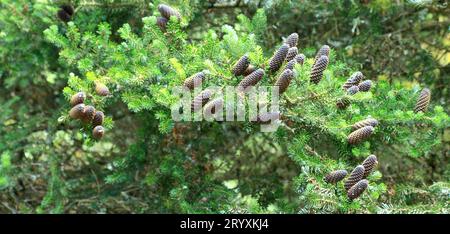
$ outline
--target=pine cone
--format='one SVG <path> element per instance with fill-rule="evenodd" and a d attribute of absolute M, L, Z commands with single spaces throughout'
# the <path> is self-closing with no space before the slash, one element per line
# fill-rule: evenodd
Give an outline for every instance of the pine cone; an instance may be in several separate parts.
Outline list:
<path fill-rule="evenodd" d="M 72 96 L 70 100 L 70 105 L 73 106 L 77 105 L 81 103 L 84 103 L 85 97 L 86 99 L 86 94 L 83 92 L 79 92 L 73 95 Z"/>
<path fill-rule="evenodd" d="M 357 85 L 364 79 L 364 75 L 360 72 L 359 71 L 354 73 L 353 73 L 351 77 L 345 82 L 342 88 L 345 90 L 346 90 L 351 87 L 355 85 Z"/>
<path fill-rule="evenodd" d="M 216 112 L 216 111 L 222 109 L 224 104 L 224 100 L 221 98 L 217 98 L 207 103 L 204 108 L 204 113 L 210 114 L 208 113 L 215 114 Z M 217 110 L 216 109 L 217 107 Z"/>
<path fill-rule="evenodd" d="M 265 112 L 267 113 L 262 113 L 257 116 L 257 121 L 255 121 L 262 124 L 266 124 L 272 122 L 270 121 L 275 121 L 279 119 L 280 119 L 281 115 L 280 112 Z"/>
<path fill-rule="evenodd" d="M 108 88 L 105 84 L 101 83 L 97 82 L 99 83 L 96 83 L 96 85 L 95 90 L 98 95 L 102 96 L 106 96 L 110 94 L 110 92 Z"/>
<path fill-rule="evenodd" d="M 190 90 L 192 90 L 195 88 L 200 86 L 205 77 L 205 73 L 202 71 L 203 72 L 199 72 L 191 76 L 187 79 L 185 80 L 184 85 L 186 87 Z"/>
<path fill-rule="evenodd" d="M 243 91 L 249 87 L 251 86 L 255 86 L 262 78 L 264 75 L 264 71 L 263 69 L 259 69 L 246 76 L 238 85 L 238 90 Z"/>
<path fill-rule="evenodd" d="M 347 193 L 348 198 L 352 200 L 358 198 L 367 188 L 369 183 L 368 180 L 364 179 L 362 180 L 361 180 L 350 188 Z"/>
<path fill-rule="evenodd" d="M 347 92 L 349 95 L 353 95 L 359 92 L 359 90 L 358 86 L 354 85 L 356 86 L 353 86 L 348 89 L 347 88 Z"/>
<path fill-rule="evenodd" d="M 295 56 L 295 60 L 296 60 L 298 64 L 302 65 L 304 64 L 305 56 L 304 54 L 297 54 L 299 55 Z"/>
<path fill-rule="evenodd" d="M 348 137 L 348 143 L 351 144 L 357 144 L 361 142 L 371 136 L 374 130 L 375 129 L 371 126 L 368 126 L 364 127 L 352 132 Z"/>
<path fill-rule="evenodd" d="M 83 115 L 84 107 L 86 106 L 82 103 L 78 104 L 71 108 L 71 110 L 69 112 L 69 116 L 74 119 L 80 119 Z"/>
<path fill-rule="evenodd" d="M 60 7 L 60 8 L 64 10 L 69 16 L 72 16 L 74 13 L 74 9 L 71 5 L 67 4 L 65 4 Z"/>
<path fill-rule="evenodd" d="M 363 161 L 362 165 L 364 166 L 365 170 L 363 178 L 366 178 L 372 171 L 374 167 L 378 164 L 377 157 L 374 155 L 370 155 Z"/>
<path fill-rule="evenodd" d="M 255 68 L 254 66 L 250 64 L 247 68 L 243 73 L 242 75 L 247 76 L 256 70 L 256 66 Z"/>
<path fill-rule="evenodd" d="M 329 183 L 333 183 L 333 184 L 338 182 L 345 178 L 347 174 L 347 171 L 345 170 L 337 170 L 328 174 L 325 178 L 325 182 Z"/>
<path fill-rule="evenodd" d="M 103 137 L 104 133 L 104 127 L 102 126 L 98 126 L 94 127 L 94 128 L 92 132 L 93 137 L 98 140 L 99 139 L 101 139 Z"/>
<path fill-rule="evenodd" d="M 365 170 L 364 166 L 360 165 L 354 168 L 354 169 L 346 181 L 345 180 L 344 187 L 346 190 L 347 191 L 354 185 L 363 178 L 363 177 Z"/>
<path fill-rule="evenodd" d="M 100 111 L 96 111 L 93 118 L 92 123 L 93 127 L 98 126 L 103 124 L 104 118 L 104 113 Z"/>
<path fill-rule="evenodd" d="M 315 58 L 313 66 L 315 65 L 322 56 L 326 56 L 327 57 L 329 56 L 330 48 L 328 45 L 323 45 L 319 50 L 316 55 Z"/>
<path fill-rule="evenodd" d="M 372 118 L 367 118 L 367 119 L 360 121 L 359 121 L 352 125 L 352 130 L 355 130 L 368 126 L 376 127 L 378 125 L 378 121 L 376 119 Z"/>
<path fill-rule="evenodd" d="M 290 60 L 286 65 L 285 70 L 286 70 L 288 69 L 293 71 L 295 67 L 295 64 L 297 64 L 297 61 L 294 59 Z"/>
<path fill-rule="evenodd" d="M 287 38 L 285 43 L 289 45 L 289 47 L 296 47 L 298 42 L 299 35 L 297 33 L 294 33 L 290 34 Z"/>
<path fill-rule="evenodd" d="M 337 100 L 336 104 L 337 108 L 342 109 L 346 109 L 350 104 L 350 100 L 348 98 L 344 97 L 345 98 L 341 98 Z"/>
<path fill-rule="evenodd" d="M 285 69 L 281 74 L 275 84 L 275 86 L 278 86 L 279 88 L 279 93 L 280 95 L 285 92 L 289 85 L 292 79 L 293 75 L 293 74 L 292 70 L 288 69 Z"/>
<path fill-rule="evenodd" d="M 317 61 L 317 62 L 313 67 L 311 71 L 310 80 L 312 83 L 317 84 L 319 83 L 322 78 L 324 70 L 327 68 L 328 62 L 328 57 L 326 56 L 321 56 Z"/>
<path fill-rule="evenodd" d="M 370 80 L 366 80 L 362 82 L 358 85 L 359 91 L 366 92 L 368 92 L 370 89 L 372 85 L 372 81 Z"/>
<path fill-rule="evenodd" d="M 285 44 L 283 44 L 274 54 L 270 60 L 269 63 L 269 69 L 271 72 L 275 72 L 278 71 L 282 64 L 285 59 L 289 49 L 289 46 Z"/>
<path fill-rule="evenodd" d="M 81 120 L 86 123 L 88 123 L 92 121 L 94 117 L 96 109 L 92 106 L 88 105 L 84 107 L 83 113 L 81 117 Z"/>
<path fill-rule="evenodd" d="M 212 95 L 212 92 L 209 90 L 203 90 L 200 94 L 195 97 L 191 104 L 191 110 L 192 112 L 196 112 L 202 109 L 202 108 L 209 100 Z"/>
<path fill-rule="evenodd" d="M 243 55 L 236 63 L 233 68 L 232 71 L 232 73 L 236 76 L 242 75 L 248 67 L 250 63 L 250 61 L 247 55 Z"/>
<path fill-rule="evenodd" d="M 67 22 L 71 21 L 71 17 L 64 9 L 60 9 L 59 11 L 58 9 L 57 16 L 61 21 L 68 23 Z"/>
<path fill-rule="evenodd" d="M 157 24 L 163 32 L 165 32 L 167 28 L 168 19 L 167 19 L 163 17 L 157 17 L 157 21 L 156 22 Z"/>
<path fill-rule="evenodd" d="M 164 4 L 160 4 L 159 6 L 158 4 L 158 9 L 162 16 L 169 20 L 171 16 L 176 16 L 178 19 L 179 21 L 181 18 L 181 14 L 176 10 L 169 6 Z"/>
<path fill-rule="evenodd" d="M 421 92 L 416 104 L 414 111 L 416 113 L 421 111 L 422 112 L 426 112 L 431 98 L 431 93 L 429 89 L 428 88 L 424 88 Z"/>
<path fill-rule="evenodd" d="M 289 48 L 289 49 L 285 59 L 286 61 L 290 61 L 295 58 L 295 56 L 299 55 L 298 54 L 298 50 L 297 47 L 293 47 Z"/>

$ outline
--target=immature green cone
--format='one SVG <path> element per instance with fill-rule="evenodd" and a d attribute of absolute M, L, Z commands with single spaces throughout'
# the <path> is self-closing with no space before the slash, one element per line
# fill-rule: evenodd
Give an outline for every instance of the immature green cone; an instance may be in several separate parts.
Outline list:
<path fill-rule="evenodd" d="M 212 92 L 209 90 L 203 90 L 202 92 L 195 97 L 191 104 L 191 110 L 192 112 L 196 112 L 202 109 L 203 106 L 208 102 L 212 95 Z"/>
<path fill-rule="evenodd" d="M 168 19 L 163 17 L 157 17 L 157 21 L 156 22 L 157 24 L 163 32 L 165 32 L 167 28 Z"/>
<path fill-rule="evenodd" d="M 364 127 L 352 132 L 348 137 L 348 143 L 351 144 L 357 144 L 365 140 L 371 136 L 374 130 L 375 129 L 371 126 L 368 126 Z"/>
<path fill-rule="evenodd" d="M 203 81 L 205 77 L 205 73 L 202 71 L 203 72 L 199 72 L 191 76 L 187 79 L 184 82 L 184 86 L 191 90 L 192 90 L 195 88 L 200 86 Z"/>
<path fill-rule="evenodd" d="M 365 170 L 364 166 L 360 165 L 356 166 L 350 175 L 345 182 L 344 185 L 345 190 L 347 191 L 354 185 L 363 178 L 363 177 Z"/>
<path fill-rule="evenodd" d="M 358 198 L 367 188 L 369 183 L 368 180 L 364 179 L 362 180 L 361 180 L 350 188 L 347 193 L 348 198 L 352 200 Z"/>
<path fill-rule="evenodd" d="M 327 68 L 328 62 L 328 57 L 326 56 L 321 56 L 317 61 L 317 62 L 313 67 L 311 71 L 310 77 L 310 81 L 315 84 L 318 84 L 322 78 L 324 70 Z"/>
<path fill-rule="evenodd" d="M 92 106 L 88 105 L 84 107 L 83 113 L 81 117 L 81 120 L 86 123 L 88 123 L 92 121 L 94 117 L 96 109 Z"/>
<path fill-rule="evenodd" d="M 350 104 L 350 100 L 348 98 L 344 97 L 345 98 L 339 98 L 336 103 L 337 108 L 342 109 L 346 109 Z"/>
<path fill-rule="evenodd" d="M 256 70 L 256 67 L 250 64 L 245 70 L 242 75 L 247 76 Z"/>
<path fill-rule="evenodd" d="M 290 34 L 287 38 L 285 43 L 289 45 L 289 47 L 296 47 L 298 42 L 299 35 L 297 33 L 294 33 Z"/>
<path fill-rule="evenodd" d="M 100 111 L 96 111 L 93 118 L 92 123 L 93 127 L 98 126 L 103 124 L 104 118 L 104 113 Z"/>
<path fill-rule="evenodd" d="M 105 84 L 99 82 L 97 83 L 96 84 L 95 90 L 98 95 L 102 96 L 106 96 L 110 94 L 110 92 L 108 88 Z"/>
<path fill-rule="evenodd" d="M 337 170 L 332 172 L 327 175 L 326 176 L 324 180 L 328 183 L 332 183 L 333 184 L 338 182 L 345 178 L 347 174 L 348 174 L 346 170 Z"/>
<path fill-rule="evenodd" d="M 84 92 L 79 92 L 73 95 L 72 96 L 70 100 L 70 105 L 73 106 L 83 103 L 85 101 L 86 95 Z"/>
<path fill-rule="evenodd" d="M 289 49 L 289 47 L 287 44 L 283 44 L 274 54 L 270 60 L 269 63 L 269 69 L 271 72 L 275 72 L 278 71 L 281 66 L 282 66 L 283 62 L 285 59 Z"/>
<path fill-rule="evenodd" d="M 232 73 L 236 76 L 242 75 L 248 67 L 250 63 L 249 57 L 247 55 L 243 55 L 236 63 L 233 68 L 232 71 Z"/>
<path fill-rule="evenodd" d="M 179 20 L 181 19 L 181 15 L 178 11 L 173 8 L 169 6 L 164 4 L 160 4 L 159 6 L 158 4 L 158 9 L 162 16 L 166 18 L 166 19 L 170 19 L 171 16 L 176 16 Z"/>
<path fill-rule="evenodd" d="M 264 75 L 264 70 L 262 69 L 258 69 L 247 76 L 243 79 L 241 81 L 238 85 L 238 90 L 243 91 L 249 87 L 251 86 L 255 86 L 262 78 Z"/>
<path fill-rule="evenodd" d="M 327 45 L 323 45 L 319 50 L 316 55 L 315 58 L 313 66 L 317 63 L 319 59 L 323 56 L 329 57 L 330 49 L 331 48 Z"/>
<path fill-rule="evenodd" d="M 349 95 L 353 95 L 359 92 L 359 87 L 355 85 L 356 86 L 353 86 L 348 89 L 347 88 L 347 92 Z"/>
<path fill-rule="evenodd" d="M 82 103 L 78 104 L 71 108 L 71 110 L 69 112 L 69 116 L 74 119 L 80 119 L 83 115 L 84 107 L 86 106 Z"/>
<path fill-rule="evenodd" d="M 94 138 L 98 140 L 102 138 L 104 134 L 105 131 L 103 126 L 97 126 L 93 128 L 92 134 Z"/>
<path fill-rule="evenodd" d="M 358 85 L 359 91 L 364 92 L 368 92 L 370 89 L 372 85 L 372 81 L 370 80 L 366 80 L 362 82 Z"/>
<path fill-rule="evenodd" d="M 280 119 L 281 115 L 280 112 L 265 112 L 267 113 L 262 113 L 257 116 L 257 121 L 255 121 L 262 124 L 266 124 L 272 122 L 270 121 L 275 121 L 279 119 Z"/>
<path fill-rule="evenodd" d="M 296 55 L 297 57 L 298 51 L 297 47 L 293 47 L 289 48 L 289 49 L 285 59 L 286 61 L 290 61 L 295 58 Z"/>
<path fill-rule="evenodd" d="M 358 71 L 354 73 L 353 73 L 351 77 L 347 79 L 347 81 L 343 84 L 342 88 L 345 90 L 346 90 L 353 86 L 357 85 L 364 79 L 364 75 L 360 72 Z"/>
<path fill-rule="evenodd" d="M 431 98 L 431 93 L 429 89 L 428 88 L 424 88 L 421 92 L 416 104 L 415 109 L 414 107 L 414 112 L 426 112 Z"/>
<path fill-rule="evenodd" d="M 361 121 L 359 121 L 352 125 L 352 130 L 355 130 L 368 126 L 376 127 L 378 125 L 378 121 L 376 119 L 372 118 L 368 118 Z"/>
<path fill-rule="evenodd" d="M 362 165 L 364 166 L 365 170 L 363 177 L 364 178 L 365 178 L 371 173 L 373 169 L 378 163 L 377 157 L 374 155 L 370 155 L 363 161 Z"/>
<path fill-rule="evenodd" d="M 279 88 L 279 93 L 280 95 L 286 91 L 292 79 L 293 75 L 293 74 L 292 70 L 288 69 L 285 69 L 281 74 L 275 84 L 275 86 L 278 86 Z"/>

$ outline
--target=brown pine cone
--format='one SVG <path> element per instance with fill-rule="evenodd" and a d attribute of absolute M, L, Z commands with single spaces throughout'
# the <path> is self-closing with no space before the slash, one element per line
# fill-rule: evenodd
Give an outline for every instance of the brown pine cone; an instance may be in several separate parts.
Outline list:
<path fill-rule="evenodd" d="M 200 86 L 205 77 L 205 73 L 202 71 L 203 72 L 199 72 L 191 76 L 187 79 L 184 82 L 184 86 L 188 88 L 189 90 L 193 90 L 195 88 Z"/>
<path fill-rule="evenodd" d="M 242 75 L 248 67 L 250 63 L 250 61 L 247 55 L 243 55 L 235 64 L 232 70 L 232 73 L 236 76 Z"/>
<path fill-rule="evenodd" d="M 93 128 L 92 134 L 95 139 L 97 139 L 97 140 L 102 138 L 104 134 L 104 127 L 102 126 L 97 126 Z"/>
<path fill-rule="evenodd" d="M 366 80 L 362 82 L 358 85 L 359 91 L 364 92 L 368 92 L 370 89 L 372 85 L 372 81 L 370 80 Z"/>
<path fill-rule="evenodd" d="M 296 47 L 298 42 L 299 35 L 297 33 L 294 33 L 290 34 L 287 38 L 285 43 L 289 45 L 289 47 Z"/>
<path fill-rule="evenodd" d="M 285 59 L 289 49 L 289 47 L 287 44 L 283 44 L 274 54 L 270 60 L 269 63 L 269 69 L 271 72 L 275 72 L 278 71 L 281 66 L 282 66 L 283 62 Z"/>
<path fill-rule="evenodd" d="M 347 171 L 345 170 L 337 170 L 332 172 L 327 175 L 326 176 L 324 180 L 328 183 L 333 183 L 333 184 L 338 182 L 345 178 L 347 174 Z"/>
<path fill-rule="evenodd" d="M 191 104 L 191 110 L 192 112 L 196 112 L 202 109 L 202 108 L 209 100 L 212 95 L 212 92 L 209 90 L 203 90 L 200 94 L 195 97 Z"/>
<path fill-rule="evenodd" d="M 373 134 L 374 128 L 371 126 L 367 126 L 365 127 L 364 127 L 352 132 L 348 137 L 348 143 L 351 144 L 357 144 L 365 140 Z"/>
<path fill-rule="evenodd" d="M 243 73 L 242 75 L 247 76 L 256 70 L 256 67 L 250 64 Z"/>
<path fill-rule="evenodd" d="M 286 61 L 290 61 L 295 58 L 295 56 L 299 55 L 298 54 L 298 50 L 297 47 L 293 47 L 289 48 L 289 49 L 285 59 Z"/>
<path fill-rule="evenodd" d="M 87 95 L 83 92 L 79 92 L 73 95 L 72 96 L 70 100 L 70 105 L 73 106 L 83 103 L 84 103 L 86 96 Z"/>
<path fill-rule="evenodd" d="M 422 112 L 426 112 L 431 98 L 431 93 L 429 89 L 428 88 L 424 88 L 421 92 L 416 104 L 414 111 L 416 113 L 421 111 Z"/>
<path fill-rule="evenodd" d="M 348 198 L 352 200 L 358 198 L 367 188 L 369 183 L 368 180 L 364 179 L 362 180 L 361 180 L 350 188 L 347 193 Z"/>
<path fill-rule="evenodd" d="M 358 71 L 354 73 L 353 73 L 351 77 L 347 79 L 347 81 L 343 84 L 342 88 L 345 90 L 346 90 L 351 87 L 355 85 L 357 85 L 364 79 L 364 75 L 360 72 Z"/>
<path fill-rule="evenodd" d="M 59 9 L 57 13 L 57 17 L 62 21 L 67 23 L 67 22 L 71 21 L 71 16 L 63 9 Z"/>
<path fill-rule="evenodd" d="M 94 117 L 96 109 L 92 106 L 88 105 L 84 107 L 83 113 L 81 117 L 81 120 L 86 123 L 88 123 L 92 121 Z"/>
<path fill-rule="evenodd" d="M 347 191 L 354 185 L 363 178 L 363 177 L 365 170 L 364 166 L 360 165 L 356 166 L 350 175 L 345 182 L 344 185 L 345 190 Z"/>
<path fill-rule="evenodd" d="M 74 14 L 74 10 L 73 6 L 72 6 L 68 4 L 65 4 L 60 7 L 60 8 L 64 10 L 69 16 L 72 16 Z"/>
<path fill-rule="evenodd" d="M 297 54 L 299 55 L 295 56 L 295 60 L 296 60 L 298 64 L 303 65 L 304 63 L 305 58 L 306 58 L 304 54 Z"/>
<path fill-rule="evenodd" d="M 288 69 L 285 69 L 281 74 L 275 84 L 275 86 L 278 86 L 279 88 L 279 93 L 280 95 L 285 92 L 289 85 L 292 79 L 293 75 L 293 74 L 292 70 Z"/>
<path fill-rule="evenodd" d="M 363 161 L 362 165 L 364 166 L 365 170 L 363 178 L 365 178 L 371 173 L 373 169 L 378 163 L 377 157 L 374 155 L 370 155 Z"/>
<path fill-rule="evenodd" d="M 350 104 L 350 100 L 348 98 L 344 97 L 339 99 L 338 99 L 336 103 L 337 108 L 342 109 L 346 109 Z"/>
<path fill-rule="evenodd" d="M 297 64 L 297 61 L 294 59 L 293 59 L 289 61 L 286 65 L 285 69 L 288 69 L 293 71 L 295 67 L 295 64 Z"/>
<path fill-rule="evenodd" d="M 262 124 L 266 124 L 272 122 L 270 121 L 275 121 L 279 119 L 280 119 L 281 115 L 280 112 L 264 112 L 266 113 L 262 113 L 257 116 L 257 121 L 255 121 Z"/>
<path fill-rule="evenodd" d="M 322 78 L 324 70 L 327 68 L 328 62 L 328 57 L 326 56 L 321 56 L 317 61 L 317 62 L 313 67 L 311 71 L 310 77 L 310 81 L 315 84 L 318 84 Z"/>
<path fill-rule="evenodd" d="M 110 92 L 108 88 L 105 84 L 101 83 L 97 82 L 99 83 L 96 83 L 96 85 L 95 90 L 98 95 L 102 96 L 106 96 L 110 94 Z"/>
<path fill-rule="evenodd" d="M 162 16 L 169 20 L 171 16 L 176 16 L 178 19 L 179 20 L 181 19 L 181 15 L 178 11 L 173 8 L 169 6 L 164 4 L 160 4 L 159 6 L 158 4 L 158 9 Z"/>
<path fill-rule="evenodd" d="M 165 32 L 167 28 L 168 19 L 163 17 L 157 17 L 157 21 L 156 22 L 157 24 L 163 32 Z"/>
<path fill-rule="evenodd" d="M 359 121 L 352 125 L 352 130 L 355 130 L 368 126 L 376 127 L 378 125 L 378 121 L 376 119 L 372 118 L 367 118 L 367 119 L 360 121 Z"/>
<path fill-rule="evenodd" d="M 241 81 L 238 85 L 238 90 L 243 91 L 249 87 L 251 86 L 255 86 L 262 78 L 264 75 L 264 70 L 262 69 L 258 69 L 247 76 L 243 79 Z"/>
<path fill-rule="evenodd" d="M 103 124 L 104 118 L 104 113 L 100 111 L 96 111 L 93 118 L 92 123 L 93 127 L 98 126 Z"/>
<path fill-rule="evenodd" d="M 354 85 L 356 86 L 353 86 L 348 89 L 347 88 L 347 92 L 349 95 L 353 95 L 359 92 L 359 90 L 358 86 Z"/>
<path fill-rule="evenodd" d="M 83 115 L 84 107 L 86 106 L 82 103 L 78 104 L 71 108 L 71 110 L 69 112 L 69 116 L 74 119 L 80 119 Z"/>
<path fill-rule="evenodd" d="M 221 98 L 217 98 L 207 103 L 204 108 L 204 113 L 207 114 L 212 113 L 210 114 L 215 114 L 217 110 L 218 110 L 222 109 L 224 104 L 224 100 Z"/>
<path fill-rule="evenodd" d="M 313 66 L 317 63 L 319 59 L 323 56 L 329 57 L 330 49 L 331 48 L 327 45 L 323 45 L 319 50 L 316 55 L 315 58 Z"/>

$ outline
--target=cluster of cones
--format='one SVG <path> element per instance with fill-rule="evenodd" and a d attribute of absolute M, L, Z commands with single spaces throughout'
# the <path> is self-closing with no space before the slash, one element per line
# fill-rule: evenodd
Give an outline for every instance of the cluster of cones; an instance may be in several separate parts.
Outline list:
<path fill-rule="evenodd" d="M 101 139 L 103 137 L 105 130 L 103 126 L 104 116 L 104 112 L 96 110 L 95 106 L 89 105 L 85 105 L 84 103 L 86 99 L 86 94 L 83 92 L 79 92 L 71 96 L 70 103 L 72 107 L 69 112 L 69 116 L 73 119 L 77 119 L 81 121 L 86 124 L 91 124 L 92 128 L 92 134 L 93 138 L 97 139 Z M 109 90 L 106 85 L 101 83 L 97 83 L 95 89 L 97 94 L 101 96 L 105 96 L 109 95 Z"/>
<path fill-rule="evenodd" d="M 170 6 L 163 4 L 159 4 L 158 7 L 158 11 L 160 12 L 161 16 L 159 17 L 157 17 L 157 24 L 163 32 L 165 32 L 167 27 L 167 24 L 170 19 L 171 16 L 175 16 L 179 21 L 181 18 L 181 14 L 176 10 Z"/>
<path fill-rule="evenodd" d="M 366 179 L 368 176 L 378 164 L 377 156 L 373 155 L 369 155 L 363 162 L 362 164 L 355 167 L 348 177 L 344 183 L 344 187 L 347 192 L 347 197 L 351 200 L 358 198 L 368 187 L 369 181 Z M 324 180 L 328 183 L 335 184 L 343 179 L 347 176 L 348 172 L 345 170 L 337 170 L 331 172 L 325 176 Z"/>
<path fill-rule="evenodd" d="M 352 125 L 352 132 L 348 135 L 347 140 L 349 144 L 358 144 L 369 138 L 373 133 L 375 129 L 374 128 L 378 125 L 378 121 L 376 119 L 372 118 L 369 118 L 362 120 Z"/>

